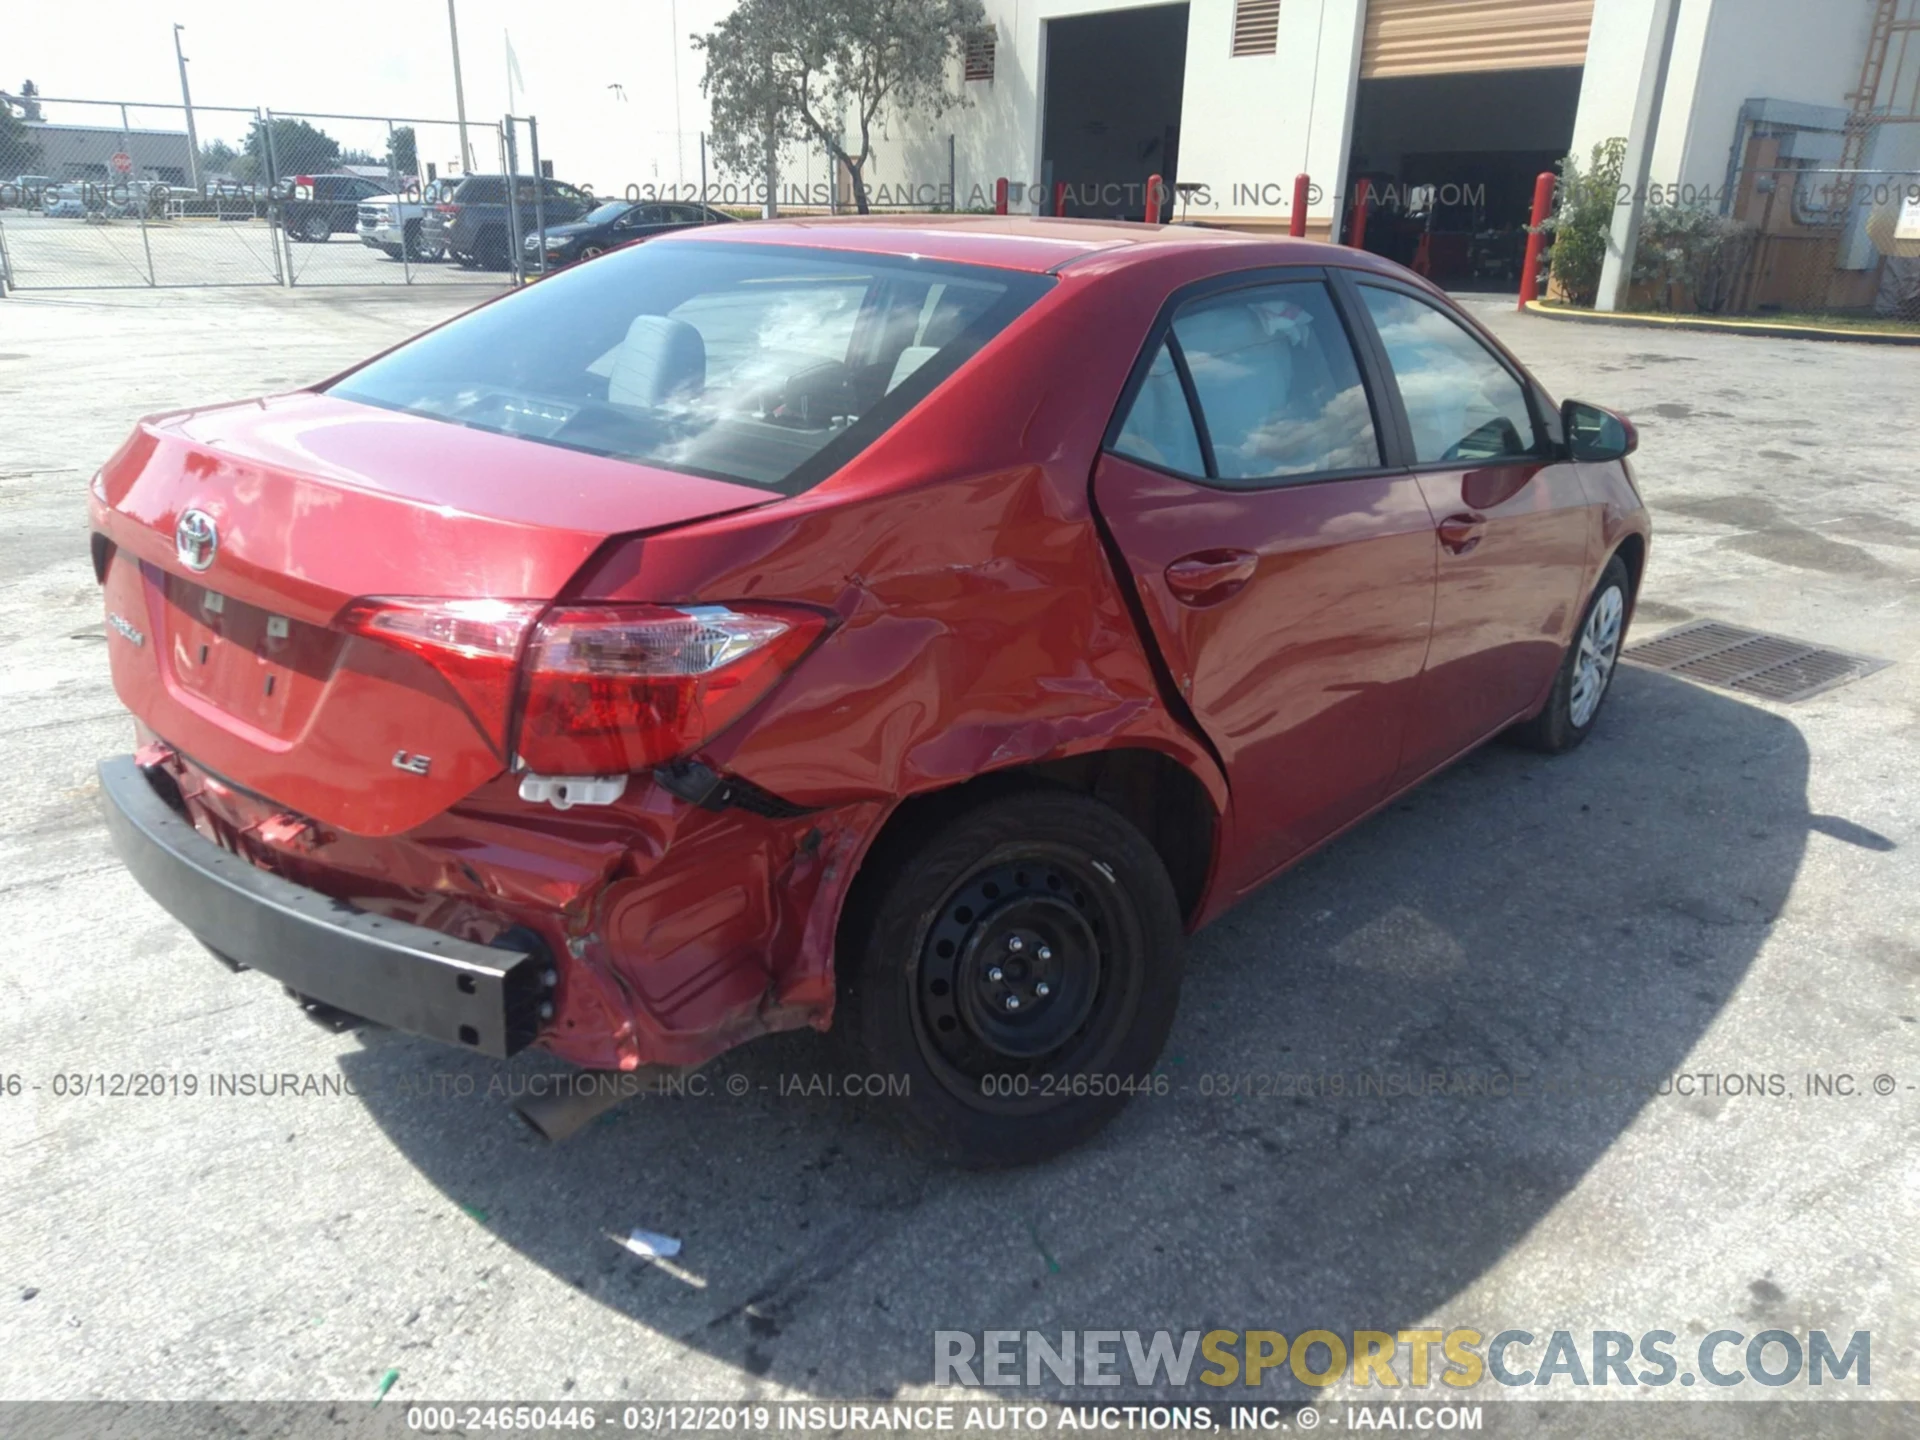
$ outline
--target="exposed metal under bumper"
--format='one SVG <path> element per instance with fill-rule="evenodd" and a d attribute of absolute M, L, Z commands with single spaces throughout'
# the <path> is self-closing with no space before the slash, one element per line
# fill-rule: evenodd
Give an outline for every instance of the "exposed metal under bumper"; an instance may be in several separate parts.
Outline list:
<path fill-rule="evenodd" d="M 529 937 L 514 947 L 481 945 L 366 912 L 268 873 L 206 840 L 160 796 L 130 755 L 101 762 L 98 768 L 113 848 L 146 891 L 222 959 L 265 973 L 307 998 L 393 1028 L 503 1059 L 528 1045 L 536 1035 L 547 958 Z"/>

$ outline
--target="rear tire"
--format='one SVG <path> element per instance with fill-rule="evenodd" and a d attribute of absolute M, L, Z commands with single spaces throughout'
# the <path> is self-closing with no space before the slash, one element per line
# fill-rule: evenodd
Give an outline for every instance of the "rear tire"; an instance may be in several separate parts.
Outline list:
<path fill-rule="evenodd" d="M 838 1021 L 858 1068 L 889 1083 L 882 1105 L 914 1143 L 941 1159 L 979 1168 L 1025 1164 L 1051 1157 L 1089 1139 L 1137 1093 L 1154 1087 L 1152 1071 L 1172 1025 L 1181 973 L 1181 918 L 1173 887 L 1157 854 L 1139 832 L 1111 808 L 1073 792 L 1044 790 L 988 801 L 949 819 L 863 876 L 844 936 Z"/>
<path fill-rule="evenodd" d="M 295 230 L 298 237 L 309 243 L 325 243 L 331 238 L 332 229 L 329 218 L 325 213 L 313 212 L 302 218 Z"/>
<path fill-rule="evenodd" d="M 1505 738 L 1522 747 L 1550 754 L 1562 754 L 1579 746 L 1593 730 L 1610 687 L 1623 644 L 1631 595 L 1631 580 L 1624 561 L 1617 554 L 1609 560 L 1582 615 L 1545 705 L 1536 716 L 1510 729 Z"/>
<path fill-rule="evenodd" d="M 509 268 L 510 258 L 504 232 L 489 230 L 481 234 L 476 243 L 474 255 L 478 266 L 490 270 L 504 270 Z"/>

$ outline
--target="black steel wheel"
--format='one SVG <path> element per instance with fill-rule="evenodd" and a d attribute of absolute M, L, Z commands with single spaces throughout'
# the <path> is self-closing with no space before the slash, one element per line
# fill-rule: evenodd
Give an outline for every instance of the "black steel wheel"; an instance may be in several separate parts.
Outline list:
<path fill-rule="evenodd" d="M 848 923 L 865 931 L 844 946 L 840 1019 L 868 1074 L 888 1077 L 887 1105 L 925 1148 L 968 1165 L 1007 1165 L 1040 1160 L 1086 1140 L 1152 1081 L 1152 1070 L 1170 1028 L 1179 984 L 1181 925 L 1171 882 L 1150 844 L 1119 813 L 1079 793 L 1044 791 L 1003 797 L 963 812 L 862 877 L 862 900 Z"/>

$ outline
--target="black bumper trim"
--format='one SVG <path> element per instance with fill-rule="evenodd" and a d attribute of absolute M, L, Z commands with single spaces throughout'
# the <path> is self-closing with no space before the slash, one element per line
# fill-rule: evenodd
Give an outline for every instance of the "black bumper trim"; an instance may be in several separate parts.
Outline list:
<path fill-rule="evenodd" d="M 524 931 L 513 931 L 497 946 L 486 946 L 369 913 L 266 872 L 206 840 L 160 796 L 130 755 L 99 763 L 109 834 L 117 854 L 145 890 L 220 958 L 269 975 L 300 995 L 392 1028 L 503 1059 L 530 1044 L 537 1032 L 548 958 Z"/>

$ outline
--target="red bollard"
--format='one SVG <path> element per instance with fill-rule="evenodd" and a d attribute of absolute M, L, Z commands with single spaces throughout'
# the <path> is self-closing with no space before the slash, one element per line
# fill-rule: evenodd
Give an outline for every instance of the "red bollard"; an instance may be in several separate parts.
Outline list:
<path fill-rule="evenodd" d="M 1009 182 L 1004 176 L 996 180 L 995 191 L 995 214 L 1003 216 L 1008 213 L 1008 202 Z"/>
<path fill-rule="evenodd" d="M 1162 176 L 1156 172 L 1148 178 L 1146 197 L 1145 224 L 1160 224 Z"/>
<path fill-rule="evenodd" d="M 1302 173 L 1297 175 L 1294 184 L 1291 215 L 1289 229 L 1290 236 L 1296 238 L 1304 237 L 1306 233 L 1306 214 L 1310 182 L 1309 175 Z"/>
<path fill-rule="evenodd" d="M 1524 311 L 1528 303 L 1538 298 L 1538 269 L 1545 238 L 1542 227 L 1549 217 L 1552 207 L 1556 177 L 1550 172 L 1541 172 L 1536 179 L 1529 228 L 1519 292 L 1519 309 Z"/>
<path fill-rule="evenodd" d="M 1069 188 L 1066 182 L 1062 181 L 1054 184 L 1054 201 L 1052 214 L 1057 217 L 1063 217 L 1067 214 L 1066 207 L 1067 196 Z"/>
<path fill-rule="evenodd" d="M 1367 222 L 1367 209 L 1370 198 L 1370 183 L 1367 177 L 1362 177 L 1356 182 L 1355 203 L 1355 212 L 1348 243 L 1351 248 L 1363 249 Z"/>

